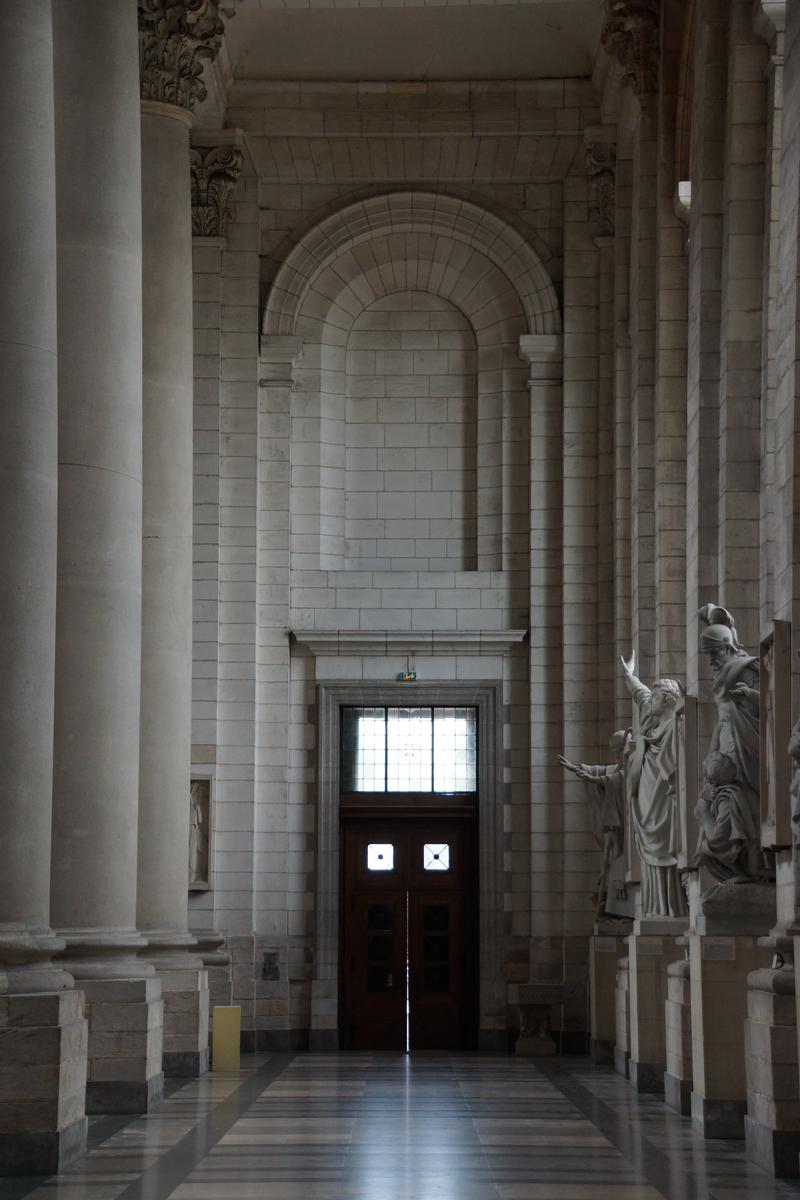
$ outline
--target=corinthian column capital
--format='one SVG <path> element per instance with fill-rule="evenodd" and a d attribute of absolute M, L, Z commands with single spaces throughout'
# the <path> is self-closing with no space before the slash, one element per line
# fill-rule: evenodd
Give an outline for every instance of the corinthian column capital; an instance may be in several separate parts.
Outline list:
<path fill-rule="evenodd" d="M 221 7 L 220 0 L 138 0 L 141 99 L 179 106 L 191 112 L 195 102 L 204 100 L 207 92 L 201 78 L 204 61 L 212 61 L 219 51 L 224 33 L 222 16 L 231 17 L 234 10 Z"/>
<path fill-rule="evenodd" d="M 660 0 L 608 0 L 608 13 L 601 35 L 601 42 L 606 52 L 615 57 L 623 69 L 622 85 L 631 87 L 637 96 L 652 95 L 658 91 Z"/>
<path fill-rule="evenodd" d="M 224 237 L 225 225 L 229 214 L 227 206 L 228 198 L 239 177 L 243 163 L 243 153 L 236 145 L 219 145 L 211 147 L 193 146 L 191 152 L 192 231 L 194 236 L 211 237 Z"/>

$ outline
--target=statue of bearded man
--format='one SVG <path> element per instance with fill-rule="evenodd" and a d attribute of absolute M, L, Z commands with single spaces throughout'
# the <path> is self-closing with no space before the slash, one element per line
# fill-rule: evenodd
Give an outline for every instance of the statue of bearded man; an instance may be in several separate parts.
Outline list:
<path fill-rule="evenodd" d="M 701 638 L 701 649 L 710 662 L 713 674 L 713 696 L 717 706 L 718 720 L 712 737 L 708 758 L 716 754 L 723 755 L 735 765 L 735 775 L 731 782 L 737 785 L 750 812 L 751 842 L 756 842 L 760 825 L 760 813 L 759 664 L 757 659 L 747 654 L 738 641 L 732 616 L 726 609 L 709 604 L 703 607 L 698 614 L 705 625 Z M 757 872 L 756 859 L 751 852 L 749 875 Z"/>
<path fill-rule="evenodd" d="M 628 790 L 633 834 L 641 862 L 641 912 L 643 917 L 685 917 L 687 913 L 686 898 L 679 878 L 677 864 L 677 801 L 675 783 L 675 710 L 681 695 L 680 685 L 673 679 L 657 679 L 651 690 L 634 675 L 635 657 L 632 653 L 630 661 L 620 659 L 626 684 L 638 712 L 638 727 L 634 730 L 632 748 L 628 761 Z"/>

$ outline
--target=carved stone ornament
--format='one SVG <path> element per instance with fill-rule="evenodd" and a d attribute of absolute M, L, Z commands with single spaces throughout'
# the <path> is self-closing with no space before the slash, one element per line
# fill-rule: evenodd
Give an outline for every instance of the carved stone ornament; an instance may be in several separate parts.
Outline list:
<path fill-rule="evenodd" d="M 218 0 L 138 0 L 141 99 L 179 106 L 191 111 L 195 102 L 205 100 L 207 92 L 201 78 L 204 61 L 212 61 L 219 51 L 224 33 L 223 17 L 233 16 L 233 9 L 222 8 Z"/>
<path fill-rule="evenodd" d="M 586 145 L 586 167 L 591 180 L 590 187 L 589 215 L 595 237 L 613 237 L 615 230 L 615 181 L 616 159 L 615 146 L 610 143 L 592 141 Z"/>
<path fill-rule="evenodd" d="M 224 237 L 225 225 L 230 213 L 227 207 L 227 200 L 240 175 L 243 162 L 242 150 L 234 146 L 216 146 L 209 149 L 201 147 L 191 149 L 191 180 L 192 232 L 194 236 L 207 237 Z"/>
<path fill-rule="evenodd" d="M 631 87 L 638 96 L 657 93 L 658 83 L 660 0 L 608 0 L 609 11 L 601 35 L 601 42 L 606 52 L 616 58 L 623 69 L 622 85 Z"/>

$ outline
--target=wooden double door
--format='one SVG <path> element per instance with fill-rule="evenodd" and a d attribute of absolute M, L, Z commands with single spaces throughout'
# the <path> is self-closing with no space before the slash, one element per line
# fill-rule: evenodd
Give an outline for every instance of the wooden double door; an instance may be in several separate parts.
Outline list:
<path fill-rule="evenodd" d="M 466 818 L 406 816 L 400 818 L 346 821 L 343 825 L 342 982 L 343 1040 L 345 1048 L 364 1050 L 458 1050 L 474 1048 L 476 1038 L 478 959 L 477 892 L 474 822 Z"/>

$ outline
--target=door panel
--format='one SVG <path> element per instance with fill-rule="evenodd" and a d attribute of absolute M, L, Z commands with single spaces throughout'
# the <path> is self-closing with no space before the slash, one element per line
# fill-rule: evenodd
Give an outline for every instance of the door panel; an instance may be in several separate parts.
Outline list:
<path fill-rule="evenodd" d="M 473 827 L 469 820 L 421 816 L 417 815 L 344 824 L 342 962 L 344 1043 L 347 1048 L 401 1050 L 406 1048 L 406 972 L 407 968 L 411 1049 L 469 1049 L 474 1045 L 477 1010 L 477 923 Z"/>

